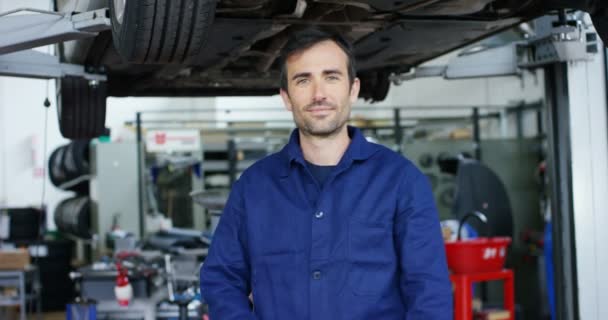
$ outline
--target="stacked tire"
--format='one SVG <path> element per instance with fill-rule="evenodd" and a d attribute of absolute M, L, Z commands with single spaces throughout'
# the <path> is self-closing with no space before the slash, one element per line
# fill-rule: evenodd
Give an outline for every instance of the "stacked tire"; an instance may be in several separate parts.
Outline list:
<path fill-rule="evenodd" d="M 88 239 L 92 238 L 91 225 L 91 200 L 87 195 L 64 199 L 57 207 L 55 211 L 55 224 L 60 231 L 79 238 Z"/>
<path fill-rule="evenodd" d="M 84 179 L 90 174 L 89 155 L 89 140 L 75 140 L 68 144 L 57 148 L 51 154 L 48 165 L 50 178 L 51 182 L 58 188 L 84 194 L 88 193 L 88 180 Z"/>
<path fill-rule="evenodd" d="M 89 179 L 91 171 L 89 159 L 89 150 L 90 140 L 75 140 L 54 150 L 50 156 L 48 165 L 49 171 L 49 177 L 53 185 L 63 190 L 76 192 L 74 197 L 63 200 L 56 208 L 54 214 L 55 223 L 59 231 L 79 238 L 90 239 L 92 235 L 91 232 L 91 200 L 89 196 Z"/>

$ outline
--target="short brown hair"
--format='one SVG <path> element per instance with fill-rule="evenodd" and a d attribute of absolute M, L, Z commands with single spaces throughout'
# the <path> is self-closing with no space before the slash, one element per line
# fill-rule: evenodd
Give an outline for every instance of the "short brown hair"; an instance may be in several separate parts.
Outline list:
<path fill-rule="evenodd" d="M 301 52 L 321 42 L 329 40 L 334 42 L 343 50 L 347 57 L 348 61 L 347 63 L 348 75 L 351 86 L 356 76 L 356 72 L 355 59 L 352 45 L 347 40 L 337 33 L 325 31 L 315 27 L 311 27 L 297 32 L 292 35 L 281 51 L 280 60 L 281 71 L 280 80 L 280 88 L 286 91 L 288 83 L 287 78 L 287 68 L 286 63 L 288 58 L 294 54 Z"/>

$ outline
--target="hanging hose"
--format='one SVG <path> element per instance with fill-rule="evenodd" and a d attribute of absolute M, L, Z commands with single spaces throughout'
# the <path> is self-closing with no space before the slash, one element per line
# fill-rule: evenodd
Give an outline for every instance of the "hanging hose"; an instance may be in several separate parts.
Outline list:
<path fill-rule="evenodd" d="M 464 224 L 469 218 L 474 217 L 481 221 L 486 227 L 486 236 L 490 238 L 490 227 L 488 223 L 487 217 L 482 213 L 478 211 L 474 211 L 474 212 L 469 213 L 460 219 L 459 224 L 457 236 L 457 240 L 460 241 L 461 239 L 461 230 Z"/>

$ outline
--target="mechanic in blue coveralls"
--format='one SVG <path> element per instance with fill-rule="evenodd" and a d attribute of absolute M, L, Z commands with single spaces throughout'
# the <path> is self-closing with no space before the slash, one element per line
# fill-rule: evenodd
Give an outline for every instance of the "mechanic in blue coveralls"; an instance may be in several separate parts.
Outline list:
<path fill-rule="evenodd" d="M 283 50 L 280 94 L 288 111 L 292 112 L 297 128 L 291 135 L 289 142 L 282 150 L 259 161 L 245 171 L 233 187 L 201 272 L 201 294 L 209 306 L 211 320 L 241 320 L 245 319 L 286 320 L 397 319 L 417 320 L 452 319 L 452 296 L 438 214 L 427 178 L 407 159 L 385 147 L 367 141 L 358 129 L 347 125 L 352 105 L 357 99 L 360 87 L 351 46 L 341 36 L 314 29 L 307 29 L 292 36 Z M 250 293 L 253 298 L 253 309 L 249 302 Z"/>

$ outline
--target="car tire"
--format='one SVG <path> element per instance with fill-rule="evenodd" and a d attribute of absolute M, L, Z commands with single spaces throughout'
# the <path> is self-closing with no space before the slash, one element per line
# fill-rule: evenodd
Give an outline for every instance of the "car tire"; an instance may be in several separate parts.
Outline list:
<path fill-rule="evenodd" d="M 90 230 L 91 226 L 91 208 L 92 204 L 91 199 L 87 196 L 76 196 L 76 197 L 65 199 L 56 206 L 54 214 L 54 219 L 57 229 L 61 232 L 75 236 L 84 239 L 89 239 L 93 236 Z"/>
<path fill-rule="evenodd" d="M 121 56 L 128 62 L 137 63 L 163 64 L 167 63 L 186 64 L 196 64 L 203 50 L 209 30 L 215 15 L 216 0 L 110 0 L 113 42 L 115 47 Z"/>
<path fill-rule="evenodd" d="M 67 76 L 62 78 L 57 81 L 57 109 L 60 132 L 65 138 L 72 139 L 89 139 L 97 137 L 104 133 L 105 129 L 106 101 L 107 94 L 106 83 L 102 81 L 94 83 L 80 77 Z"/>
<path fill-rule="evenodd" d="M 75 140 L 68 144 L 56 148 L 51 154 L 48 161 L 48 166 L 49 178 L 53 185 L 64 190 L 74 191 L 78 194 L 89 194 L 89 182 L 87 178 L 76 184 L 69 183 L 78 178 L 90 174 L 89 155 L 89 150 L 90 140 Z"/>
<path fill-rule="evenodd" d="M 361 85 L 360 94 L 359 96 L 367 101 L 376 102 L 383 101 L 388 94 L 390 87 L 391 82 L 389 78 L 390 74 L 389 72 L 374 72 L 370 74 L 365 74 L 360 76 Z"/>

